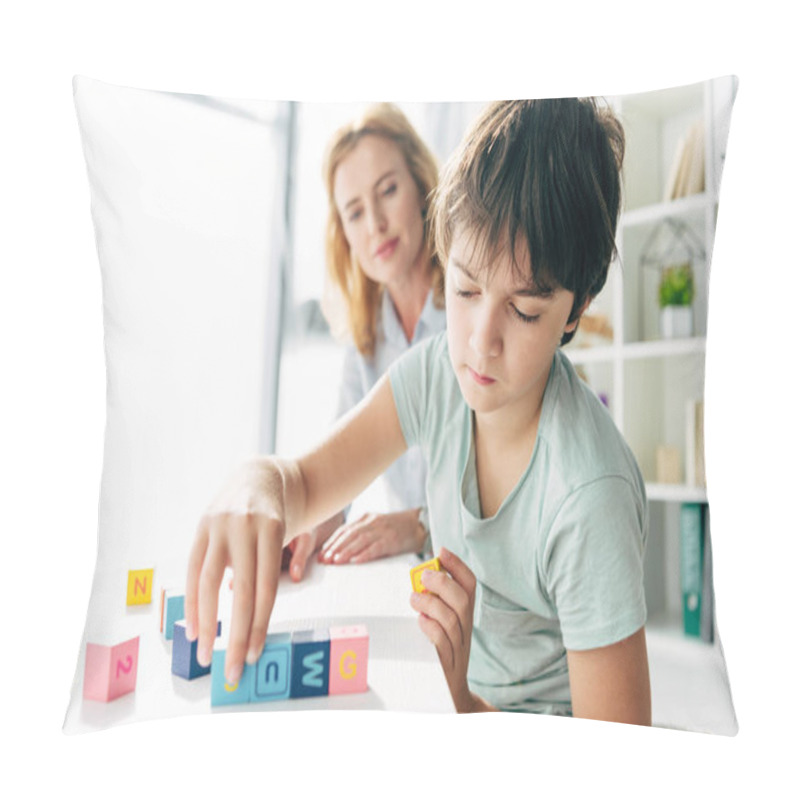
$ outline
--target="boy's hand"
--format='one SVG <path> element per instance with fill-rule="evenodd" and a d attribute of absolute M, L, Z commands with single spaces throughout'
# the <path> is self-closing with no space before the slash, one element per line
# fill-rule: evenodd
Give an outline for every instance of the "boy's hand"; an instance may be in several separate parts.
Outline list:
<path fill-rule="evenodd" d="M 246 466 L 225 489 L 200 522 L 190 555 L 186 583 L 185 609 L 188 640 L 198 640 L 197 659 L 201 667 L 210 665 L 217 628 L 219 592 L 225 569 L 233 568 L 233 604 L 225 667 L 226 681 L 231 684 L 238 683 L 246 657 L 249 664 L 256 662 L 262 651 L 277 590 L 284 541 L 283 498 L 279 488 L 281 475 L 268 464 L 252 464 Z"/>
<path fill-rule="evenodd" d="M 261 515 L 219 514 L 202 518 L 190 557 L 187 579 L 185 605 L 188 640 L 198 640 L 197 661 L 202 666 L 210 665 L 217 625 L 219 589 L 226 567 L 233 568 L 233 604 L 225 667 L 226 681 L 232 685 L 239 681 L 245 659 L 254 664 L 263 650 L 270 615 L 274 604 L 280 570 L 283 535 L 282 525 Z"/>
<path fill-rule="evenodd" d="M 438 557 L 443 568 L 448 573 L 425 570 L 420 577 L 427 593 L 412 593 L 411 606 L 420 613 L 419 624 L 424 633 L 436 647 L 456 709 L 460 713 L 475 710 L 475 698 L 468 689 L 467 676 L 471 641 L 476 580 L 470 569 L 454 554 L 442 548 Z"/>
<path fill-rule="evenodd" d="M 356 521 L 341 526 L 328 540 L 319 555 L 319 561 L 330 564 L 362 563 L 388 556 L 409 552 L 417 552 L 422 549 L 427 535 L 419 522 L 419 508 L 406 511 L 384 514 L 369 513 L 364 515 Z"/>

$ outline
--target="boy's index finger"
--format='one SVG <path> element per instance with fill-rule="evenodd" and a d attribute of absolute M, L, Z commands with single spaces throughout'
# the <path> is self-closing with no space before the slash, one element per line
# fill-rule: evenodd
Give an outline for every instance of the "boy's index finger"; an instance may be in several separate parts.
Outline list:
<path fill-rule="evenodd" d="M 185 589 L 185 600 L 186 636 L 189 641 L 194 641 L 198 635 L 198 603 L 199 577 L 205 557 L 208 544 L 209 530 L 205 517 L 199 524 L 195 540 L 190 552 Z"/>
<path fill-rule="evenodd" d="M 197 596 L 197 661 L 203 667 L 210 665 L 214 641 L 218 630 L 218 610 L 219 592 L 227 562 L 227 548 L 220 536 L 211 531 L 198 583 Z"/>

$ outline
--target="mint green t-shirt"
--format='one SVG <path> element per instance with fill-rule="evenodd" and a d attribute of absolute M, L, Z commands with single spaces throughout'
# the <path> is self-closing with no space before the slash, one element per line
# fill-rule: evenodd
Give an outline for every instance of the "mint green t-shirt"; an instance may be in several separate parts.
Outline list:
<path fill-rule="evenodd" d="M 468 676 L 470 689 L 500 709 L 571 715 L 566 649 L 581 650 L 610 645 L 631 635 L 644 625 L 646 617 L 643 581 L 643 560 L 647 523 L 645 486 L 634 457 L 604 406 L 577 375 L 568 359 L 560 350 L 555 354 L 543 400 L 536 442 L 528 466 L 493 518 L 481 519 L 476 478 L 472 412 L 465 403 L 450 362 L 445 331 L 413 348 L 390 367 L 389 374 L 399 420 L 408 446 L 419 444 L 428 465 L 426 489 L 433 552 L 444 546 L 462 559 L 477 578 L 474 623 Z"/>

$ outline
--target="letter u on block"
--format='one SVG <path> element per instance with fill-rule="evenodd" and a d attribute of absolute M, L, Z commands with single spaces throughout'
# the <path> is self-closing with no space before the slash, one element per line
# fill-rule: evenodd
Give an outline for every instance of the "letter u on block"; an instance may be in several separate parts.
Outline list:
<path fill-rule="evenodd" d="M 257 702 L 287 699 L 290 695 L 292 646 L 290 633 L 283 634 L 269 634 L 266 639 L 264 650 L 256 666 L 256 677 L 252 701 Z"/>

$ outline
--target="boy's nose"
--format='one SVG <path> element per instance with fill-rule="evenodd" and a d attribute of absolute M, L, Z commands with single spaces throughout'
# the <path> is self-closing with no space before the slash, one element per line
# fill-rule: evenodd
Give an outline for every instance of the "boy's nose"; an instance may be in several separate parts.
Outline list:
<path fill-rule="evenodd" d="M 490 307 L 476 310 L 469 342 L 471 349 L 479 356 L 483 358 L 494 358 L 500 355 L 502 351 L 502 337 L 495 312 Z"/>

